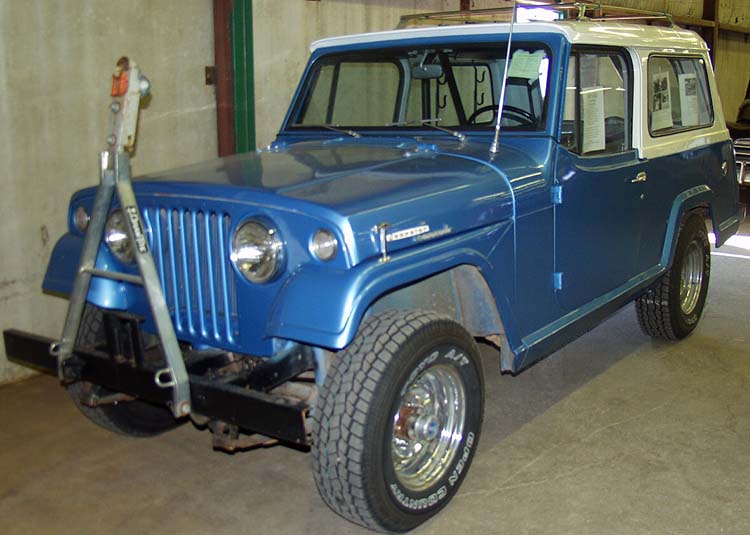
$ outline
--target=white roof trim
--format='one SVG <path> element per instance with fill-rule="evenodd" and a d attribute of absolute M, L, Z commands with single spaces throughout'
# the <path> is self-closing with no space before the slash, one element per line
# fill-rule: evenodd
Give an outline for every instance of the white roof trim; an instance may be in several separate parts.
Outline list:
<path fill-rule="evenodd" d="M 514 24 L 514 33 L 555 33 L 564 35 L 571 43 L 625 46 L 659 49 L 677 48 L 683 50 L 707 50 L 707 44 L 694 32 L 678 28 L 609 22 L 540 22 L 520 23 Z M 404 39 L 432 38 L 475 35 L 503 35 L 509 32 L 509 23 L 478 24 L 414 28 L 367 33 L 321 39 L 312 43 L 310 48 L 311 52 L 322 48 L 380 42 L 386 42 Z"/>

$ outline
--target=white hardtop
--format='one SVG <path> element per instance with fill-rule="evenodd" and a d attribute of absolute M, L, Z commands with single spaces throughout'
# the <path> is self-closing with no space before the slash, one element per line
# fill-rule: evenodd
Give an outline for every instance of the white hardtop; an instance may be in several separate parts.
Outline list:
<path fill-rule="evenodd" d="M 532 33 L 555 33 L 564 35 L 567 40 L 575 44 L 605 45 L 681 51 L 700 51 L 707 50 L 707 44 L 694 32 L 676 27 L 656 26 L 608 21 L 603 22 L 583 21 L 560 21 L 558 22 L 541 22 L 515 23 L 514 28 L 514 36 Z M 509 34 L 509 23 L 487 23 L 411 28 L 367 33 L 321 39 L 312 43 L 311 51 L 331 47 L 376 43 L 387 43 L 393 41 L 413 39 L 484 35 L 489 36 Z"/>

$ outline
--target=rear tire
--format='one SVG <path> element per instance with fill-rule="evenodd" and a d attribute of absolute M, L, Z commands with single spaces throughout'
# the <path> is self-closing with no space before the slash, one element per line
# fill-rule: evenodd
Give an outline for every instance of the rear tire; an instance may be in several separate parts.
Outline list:
<path fill-rule="evenodd" d="M 483 412 L 483 378 L 476 343 L 458 323 L 431 312 L 415 311 L 389 311 L 366 320 L 351 345 L 339 354 L 330 369 L 315 409 L 312 452 L 315 480 L 322 497 L 333 510 L 350 521 L 379 531 L 404 532 L 414 528 L 440 511 L 456 493 L 466 474 L 477 447 Z"/>
<path fill-rule="evenodd" d="M 700 215 L 691 212 L 683 221 L 678 238 L 673 265 L 647 293 L 637 299 L 635 304 L 639 324 L 644 333 L 650 336 L 673 341 L 685 338 L 695 329 L 701 317 L 707 294 L 710 276 L 710 246 L 704 221 Z"/>
<path fill-rule="evenodd" d="M 101 397 L 114 393 L 101 386 L 80 380 L 67 386 L 68 392 L 77 408 L 91 421 L 103 428 L 122 435 L 134 437 L 145 437 L 154 436 L 177 427 L 183 422 L 175 419 L 166 407 L 151 404 L 141 400 L 137 400 L 104 404 L 92 407 L 85 404 L 85 400 L 95 397 Z M 92 347 L 102 342 L 104 338 L 103 315 L 101 310 L 91 305 L 86 305 L 82 319 L 77 344 L 84 347 Z"/>

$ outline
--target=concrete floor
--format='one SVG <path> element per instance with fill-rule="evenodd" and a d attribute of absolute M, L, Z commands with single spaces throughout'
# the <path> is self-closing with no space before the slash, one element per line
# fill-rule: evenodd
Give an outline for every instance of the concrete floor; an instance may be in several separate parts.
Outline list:
<path fill-rule="evenodd" d="M 639 331 L 631 305 L 592 332 L 515 378 L 496 374 L 496 352 L 484 347 L 487 381 L 487 411 L 479 451 L 461 492 L 439 516 L 413 532 L 421 534 L 453 533 L 564 534 L 750 534 L 750 227 L 743 225 L 744 243 L 718 251 L 736 256 L 714 256 L 709 300 L 700 327 L 687 340 L 674 344 L 653 342 Z M 368 533 L 331 513 L 319 498 L 311 475 L 309 455 L 280 446 L 232 455 L 211 451 L 208 434 L 188 425 L 153 440 L 130 439 L 107 433 L 79 415 L 53 377 L 38 377 L 0 388 L 0 524 L 1 534 L 168 534 L 311 533 L 346 534 Z"/>

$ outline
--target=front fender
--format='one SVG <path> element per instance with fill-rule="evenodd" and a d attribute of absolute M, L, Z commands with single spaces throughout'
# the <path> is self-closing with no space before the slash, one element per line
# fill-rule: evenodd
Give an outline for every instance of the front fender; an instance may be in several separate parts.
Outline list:
<path fill-rule="evenodd" d="M 341 349 L 351 342 L 366 311 L 377 298 L 388 292 L 462 264 L 474 265 L 485 273 L 492 271 L 488 258 L 490 251 L 511 226 L 510 220 L 423 246 L 418 246 L 392 255 L 390 261 L 383 263 L 377 257 L 348 270 L 334 270 L 321 265 L 304 265 L 290 277 L 275 301 L 267 328 L 268 336 L 293 340 L 333 349 Z"/>
<path fill-rule="evenodd" d="M 67 233 L 58 240 L 53 249 L 47 268 L 42 285 L 44 291 L 61 295 L 66 296 L 70 294 L 77 270 L 84 240 L 83 236 L 78 236 Z"/>
<path fill-rule="evenodd" d="M 70 295 L 77 272 L 85 237 L 66 232 L 58 241 L 53 249 L 42 285 L 42 289 L 46 292 L 66 297 Z M 117 281 L 93 276 L 87 299 L 91 303 L 104 308 L 126 310 L 129 304 L 128 299 L 129 293 L 127 284 Z M 105 246 L 101 245 L 97 258 L 96 267 L 103 270 L 110 269 L 114 261 Z"/>

